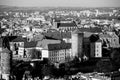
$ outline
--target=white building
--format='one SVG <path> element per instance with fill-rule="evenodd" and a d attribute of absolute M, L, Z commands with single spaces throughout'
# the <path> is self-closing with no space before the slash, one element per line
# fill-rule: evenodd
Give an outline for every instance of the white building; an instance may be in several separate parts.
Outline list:
<path fill-rule="evenodd" d="M 90 56 L 93 57 L 102 57 L 102 41 L 101 40 L 97 40 L 97 41 L 90 44 Z"/>
<path fill-rule="evenodd" d="M 57 63 L 68 61 L 70 60 L 71 50 L 71 44 L 69 43 L 62 43 L 58 44 L 48 44 L 45 49 L 42 50 L 42 57 L 44 58 L 48 58 L 50 61 L 55 62 L 59 62 Z"/>

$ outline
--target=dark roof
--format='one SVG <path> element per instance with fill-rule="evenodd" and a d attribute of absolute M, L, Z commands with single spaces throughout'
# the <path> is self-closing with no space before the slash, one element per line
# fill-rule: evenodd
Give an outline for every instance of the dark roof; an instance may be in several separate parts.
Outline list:
<path fill-rule="evenodd" d="M 102 29 L 97 27 L 93 28 L 82 28 L 76 29 L 76 31 L 72 33 L 77 33 L 86 32 L 99 33 L 103 32 L 102 31 Z"/>
<path fill-rule="evenodd" d="M 107 44 L 108 44 L 109 47 L 116 48 L 120 47 L 119 41 L 119 37 L 115 34 L 114 33 L 112 34 L 105 33 L 103 34 L 99 34 L 100 39 Z M 108 41 L 111 39 L 112 39 L 112 41 Z"/>
<path fill-rule="evenodd" d="M 58 44 L 48 44 L 48 50 L 59 50 L 66 49 L 70 49 L 71 47 L 71 43 L 62 43 Z"/>
<path fill-rule="evenodd" d="M 38 41 L 37 43 L 37 47 L 40 47 L 44 48 L 49 44 L 58 44 L 62 42 L 60 40 L 56 40 L 46 39 L 41 40 L 43 41 Z"/>
<path fill-rule="evenodd" d="M 25 42 L 24 44 L 24 48 L 31 48 L 36 47 L 37 43 L 36 41 L 33 41 L 29 42 Z"/>
<path fill-rule="evenodd" d="M 73 26 L 77 27 L 76 23 L 74 22 L 70 23 L 57 23 L 57 28 L 62 27 L 75 27 Z"/>
<path fill-rule="evenodd" d="M 23 38 L 20 36 L 18 36 L 18 37 L 12 40 L 12 42 L 26 42 L 27 40 L 27 38 Z"/>
<path fill-rule="evenodd" d="M 51 32 L 53 31 L 48 31 L 48 32 L 43 34 L 47 40 L 48 39 L 60 40 L 64 38 L 71 38 L 71 32 L 63 32 L 55 31 Z"/>
<path fill-rule="evenodd" d="M 42 34 L 44 35 L 46 39 L 53 39 L 58 40 L 62 39 L 61 36 L 60 32 L 58 31 L 47 31 L 49 32 Z"/>
<path fill-rule="evenodd" d="M 93 33 L 89 32 L 84 32 L 84 36 L 85 38 L 89 38 Z"/>
<path fill-rule="evenodd" d="M 6 37 L 10 40 L 8 41 L 11 41 L 17 38 L 19 36 L 8 36 Z M 3 38 L 7 36 L 2 36 Z"/>
<path fill-rule="evenodd" d="M 79 29 L 77 29 L 73 31 L 72 34 L 75 34 L 82 33 L 84 32 Z"/>
<path fill-rule="evenodd" d="M 39 35 L 35 35 L 33 39 L 34 41 L 38 41 L 43 39 L 44 37 L 44 35 L 40 34 Z"/>
<path fill-rule="evenodd" d="M 54 18 L 54 22 L 58 22 L 65 21 L 73 21 L 70 19 L 66 19 L 58 18 Z"/>

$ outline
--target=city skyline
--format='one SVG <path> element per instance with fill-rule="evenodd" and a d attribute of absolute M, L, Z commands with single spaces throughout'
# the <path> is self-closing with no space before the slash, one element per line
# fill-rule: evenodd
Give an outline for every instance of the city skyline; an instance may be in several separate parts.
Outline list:
<path fill-rule="evenodd" d="M 2 5 L 15 6 L 20 7 L 120 7 L 120 0 L 0 0 L 0 5 Z"/>

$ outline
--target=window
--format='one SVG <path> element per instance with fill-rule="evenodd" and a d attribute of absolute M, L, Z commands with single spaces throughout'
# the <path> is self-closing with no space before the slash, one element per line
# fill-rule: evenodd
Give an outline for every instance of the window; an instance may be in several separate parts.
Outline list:
<path fill-rule="evenodd" d="M 97 58 L 99 55 L 100 54 L 96 54 Z"/>

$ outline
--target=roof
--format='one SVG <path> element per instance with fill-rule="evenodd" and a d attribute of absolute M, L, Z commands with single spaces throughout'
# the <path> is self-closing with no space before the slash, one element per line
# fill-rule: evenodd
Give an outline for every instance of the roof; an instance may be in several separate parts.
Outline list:
<path fill-rule="evenodd" d="M 46 39 L 41 40 L 43 41 L 38 41 L 36 46 L 39 47 L 45 48 L 48 44 L 54 44 L 61 43 L 61 41 L 60 40 L 56 40 Z"/>
<path fill-rule="evenodd" d="M 73 21 L 70 19 L 66 19 L 58 18 L 54 18 L 54 22 L 58 22 L 67 21 Z"/>
<path fill-rule="evenodd" d="M 101 33 L 102 31 L 102 29 L 98 27 L 94 27 L 96 28 L 82 28 L 76 29 L 73 33 L 87 32 L 96 33 Z"/>
<path fill-rule="evenodd" d="M 46 39 L 54 39 L 59 40 L 63 38 L 71 38 L 71 32 L 63 32 L 55 31 L 51 32 L 53 31 L 49 31 L 46 33 L 44 33 Z"/>
<path fill-rule="evenodd" d="M 5 47 L 2 51 L 2 53 L 10 53 L 11 51 L 6 48 Z"/>
<path fill-rule="evenodd" d="M 99 39 L 95 42 L 103 42 L 101 41 L 103 40 Z"/>
<path fill-rule="evenodd" d="M 112 38 L 112 36 L 106 33 L 103 33 L 98 35 L 100 36 L 98 37 L 103 38 Z"/>
<path fill-rule="evenodd" d="M 84 32 L 84 36 L 85 38 L 89 38 L 93 33 L 89 32 Z"/>
<path fill-rule="evenodd" d="M 12 42 L 26 42 L 27 40 L 27 38 L 23 38 L 20 36 L 18 36 L 18 37 L 12 40 Z"/>
<path fill-rule="evenodd" d="M 78 29 L 74 30 L 72 33 L 74 34 L 83 33 L 83 31 L 81 31 Z"/>
<path fill-rule="evenodd" d="M 25 42 L 24 44 L 24 48 L 31 48 L 36 47 L 37 43 L 36 41 L 33 41 L 29 42 Z"/>
<path fill-rule="evenodd" d="M 57 23 L 57 28 L 62 27 L 77 27 L 76 23 L 74 22 L 70 22 L 72 23 Z"/>
<path fill-rule="evenodd" d="M 47 49 L 51 51 L 52 50 L 59 50 L 66 49 L 70 49 L 71 47 L 71 43 L 59 43 L 57 44 L 48 44 L 48 45 Z"/>
<path fill-rule="evenodd" d="M 39 35 L 35 35 L 33 38 L 34 41 L 38 41 L 43 39 L 44 37 L 44 35 L 40 34 Z"/>
<path fill-rule="evenodd" d="M 116 48 L 120 47 L 119 41 L 119 37 L 115 34 L 114 33 L 112 34 L 105 33 L 103 34 L 99 34 L 100 39 L 108 45 L 108 47 L 111 47 Z M 112 40 L 112 41 L 111 42 L 111 40 Z M 113 40 L 114 40 L 114 41 L 113 42 Z"/>

